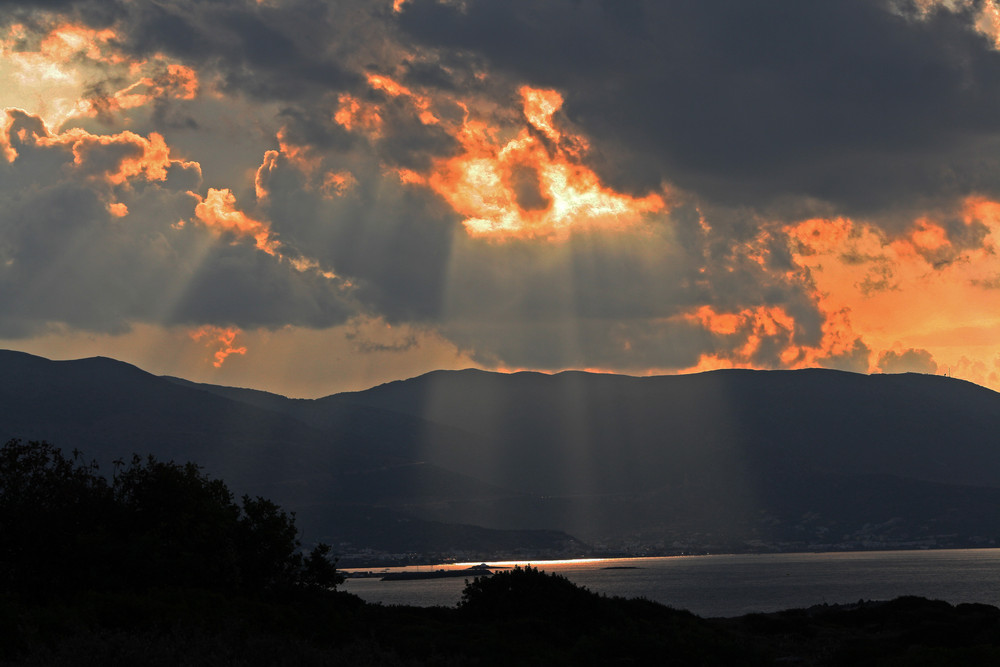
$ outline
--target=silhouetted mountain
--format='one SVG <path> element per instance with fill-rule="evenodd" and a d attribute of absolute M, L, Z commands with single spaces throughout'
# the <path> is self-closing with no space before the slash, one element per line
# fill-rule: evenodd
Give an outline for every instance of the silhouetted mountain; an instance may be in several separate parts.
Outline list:
<path fill-rule="evenodd" d="M 0 352 L 0 371 L 8 381 L 0 389 L 0 436 L 47 440 L 107 461 L 137 451 L 172 459 L 197 461 L 238 490 L 266 496 L 297 512 L 307 538 L 336 541 L 344 551 L 467 551 L 486 544 L 572 552 L 582 549 L 567 533 L 602 548 L 635 552 L 991 545 L 1000 539 L 1000 465 L 1000 394 L 951 378 L 910 374 L 869 376 L 826 370 L 780 371 L 719 371 L 688 376 L 634 377 L 569 372 L 557 374 L 442 371 L 369 389 L 312 400 L 156 377 L 108 358 L 56 363 L 20 353 Z"/>
<path fill-rule="evenodd" d="M 588 540 L 683 546 L 713 545 L 731 549 L 758 539 L 770 543 L 793 542 L 803 546 L 953 543 L 987 543 L 1000 537 L 1000 455 L 1000 394 L 961 380 L 916 374 L 868 376 L 813 368 L 800 371 L 725 370 L 687 376 L 634 377 L 580 373 L 500 375 L 479 371 L 439 372 L 358 392 L 336 395 L 299 407 L 321 415 L 327 407 L 344 403 L 395 410 L 477 434 L 477 451 L 458 455 L 434 442 L 415 442 L 424 460 L 527 494 L 513 502 L 478 501 L 425 511 L 422 516 L 493 525 L 554 525 Z"/>
<path fill-rule="evenodd" d="M 314 408 L 346 403 L 388 409 L 481 434 L 503 444 L 505 458 L 517 461 L 520 454 L 564 451 L 534 465 L 545 488 L 532 488 L 534 476 L 518 473 L 526 490 L 551 492 L 558 470 L 575 461 L 590 459 L 612 491 L 662 485 L 664 473 L 676 480 L 703 466 L 762 464 L 803 465 L 832 472 L 893 474 L 946 483 L 1000 485 L 1000 447 L 995 446 L 1000 419 L 1000 394 L 971 383 L 938 376 L 913 374 L 869 376 L 831 370 L 811 369 L 796 371 L 724 370 L 684 376 L 635 377 L 568 372 L 552 375 L 525 373 L 506 375 L 477 371 L 435 372 L 410 380 L 390 383 L 366 391 L 335 395 L 315 402 Z M 578 477 L 563 480 L 570 492 L 580 481 Z"/>
<path fill-rule="evenodd" d="M 268 497 L 296 512 L 307 540 L 348 541 L 359 546 L 400 553 L 425 550 L 427 539 L 415 539 L 422 521 L 386 508 L 406 505 L 416 496 L 425 502 L 511 495 L 506 491 L 442 468 L 391 454 L 397 442 L 405 442 L 409 431 L 425 430 L 419 420 L 374 408 L 331 407 L 326 428 L 316 428 L 287 413 L 228 398 L 223 391 L 152 375 L 122 362 L 104 358 L 57 362 L 18 352 L 0 351 L 0 436 L 4 439 L 46 440 L 68 451 L 76 449 L 111 473 L 114 460 L 150 453 L 163 460 L 195 461 L 210 474 L 225 479 L 236 492 Z M 447 548 L 475 551 L 482 544 L 535 545 L 534 536 L 547 548 L 560 541 L 573 545 L 572 538 L 549 531 L 508 533 L 429 522 L 426 531 L 440 536 Z M 406 524 L 409 529 L 395 536 L 385 530 L 385 523 Z M 227 392 L 242 398 L 264 393 L 233 389 Z M 372 506 L 386 507 L 367 521 Z M 278 405 L 295 401 L 275 396 Z"/>

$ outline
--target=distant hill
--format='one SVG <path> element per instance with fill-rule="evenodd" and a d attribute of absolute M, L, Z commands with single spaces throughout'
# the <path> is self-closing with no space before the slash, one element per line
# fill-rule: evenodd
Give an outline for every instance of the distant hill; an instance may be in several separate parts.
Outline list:
<path fill-rule="evenodd" d="M 592 542 L 652 544 L 663 548 L 708 547 L 736 549 L 763 545 L 806 548 L 997 543 L 1000 526 L 1000 394 L 971 383 L 945 377 L 913 374 L 869 376 L 830 370 L 812 369 L 796 371 L 725 370 L 684 376 L 634 377 L 580 373 L 502 375 L 477 371 L 441 371 L 359 392 L 331 396 L 302 406 L 318 417 L 329 406 L 347 403 L 402 412 L 478 434 L 478 450 L 457 455 L 428 440 L 418 443 L 426 460 L 533 496 L 528 507 L 477 501 L 448 507 L 448 517 L 488 525 L 504 525 L 514 520 L 558 526 Z"/>
<path fill-rule="evenodd" d="M 553 531 L 500 531 L 436 521 L 428 522 L 392 509 L 410 504 L 414 496 L 428 503 L 459 497 L 466 500 L 512 493 L 457 473 L 391 453 L 410 431 L 425 430 L 420 420 L 373 408 L 331 406 L 325 428 L 318 428 L 280 410 L 227 397 L 267 396 L 262 392 L 219 388 L 154 376 L 122 362 L 104 358 L 55 362 L 19 352 L 0 351 L 0 439 L 47 440 L 68 452 L 76 448 L 110 474 L 115 459 L 150 453 L 163 460 L 196 461 L 210 474 L 224 479 L 235 492 L 267 497 L 296 512 L 305 540 L 344 543 L 344 549 L 395 553 L 432 552 L 435 541 L 446 550 L 470 551 L 581 548 L 570 536 Z M 275 396 L 276 408 L 297 401 Z"/>
<path fill-rule="evenodd" d="M 585 549 L 573 536 L 598 549 L 631 553 L 695 551 L 997 545 L 1000 533 L 1000 394 L 961 380 L 913 374 L 868 376 L 829 370 L 775 371 L 726 370 L 685 376 L 635 377 L 568 372 L 557 374 L 442 371 L 361 391 L 308 400 L 158 377 L 106 358 L 57 363 L 19 353 L 0 352 L 0 371 L 8 381 L 0 390 L 0 437 L 42 438 L 107 459 L 139 451 L 200 463 L 236 488 L 267 496 L 297 511 L 307 538 L 333 540 L 345 553 L 369 547 L 377 551 L 472 552 L 481 547 L 505 552 L 573 554 Z"/>

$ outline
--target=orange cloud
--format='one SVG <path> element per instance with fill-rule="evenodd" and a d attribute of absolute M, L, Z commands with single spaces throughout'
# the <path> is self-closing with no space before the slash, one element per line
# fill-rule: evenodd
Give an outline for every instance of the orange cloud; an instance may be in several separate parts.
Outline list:
<path fill-rule="evenodd" d="M 254 239 L 257 248 L 275 256 L 280 243 L 274 238 L 268 224 L 250 217 L 235 207 L 235 197 L 229 189 L 221 189 L 209 188 L 206 197 L 202 198 L 197 194 L 192 192 L 188 193 L 199 201 L 195 208 L 195 217 L 209 228 L 223 234 L 231 234 L 235 236 Z"/>
<path fill-rule="evenodd" d="M 200 85 L 196 72 L 191 68 L 177 64 L 167 64 L 165 69 L 150 76 L 144 76 L 134 83 L 110 95 L 93 97 L 86 101 L 87 108 L 85 110 L 88 115 L 104 114 L 141 107 L 160 99 L 193 100 L 197 95 Z"/>
<path fill-rule="evenodd" d="M 324 196 L 331 199 L 335 197 L 342 196 L 357 184 L 357 180 L 350 171 L 343 170 L 336 172 L 330 171 L 325 174 L 321 190 Z"/>
<path fill-rule="evenodd" d="M 391 170 L 399 179 L 400 183 L 408 185 L 427 185 L 428 181 L 428 178 L 421 174 L 413 170 L 403 168 Z"/>
<path fill-rule="evenodd" d="M 338 96 L 338 108 L 334 115 L 334 121 L 349 131 L 363 131 L 371 137 L 376 138 L 380 137 L 383 123 L 379 107 L 375 104 L 364 102 L 351 95 L 345 93 Z"/>
<path fill-rule="evenodd" d="M 19 158 L 17 150 L 11 145 L 11 131 L 15 134 L 20 145 L 67 151 L 72 157 L 72 171 L 87 180 L 111 186 L 123 186 L 127 191 L 135 178 L 142 178 L 149 182 L 166 181 L 172 167 L 201 172 L 199 163 L 173 159 L 163 137 L 155 132 L 146 137 L 127 131 L 109 135 L 95 135 L 82 128 L 73 128 L 57 134 L 50 134 L 40 119 L 18 109 L 7 109 L 3 116 L 3 130 L 0 134 L 0 148 L 8 162 L 14 162 Z M 108 210 L 120 217 L 126 209 L 125 205 L 111 201 Z"/>
<path fill-rule="evenodd" d="M 113 135 L 92 135 L 83 130 L 75 128 L 51 138 L 39 140 L 39 145 L 56 144 L 71 145 L 75 164 L 82 167 L 91 163 L 91 156 L 108 147 L 125 147 L 133 149 L 116 164 L 103 171 L 104 178 L 111 184 L 120 185 L 132 178 L 142 175 L 149 181 L 166 181 L 168 170 L 172 163 L 169 153 L 169 149 L 162 136 L 154 132 L 146 138 L 128 131 Z"/>
<path fill-rule="evenodd" d="M 736 333 L 749 314 L 749 310 L 741 313 L 717 313 L 710 305 L 704 305 L 684 316 L 688 319 L 698 323 L 707 330 L 713 333 L 724 335 L 730 335 Z"/>
<path fill-rule="evenodd" d="M 64 24 L 41 30 L 38 39 L 26 26 L 17 24 L 11 27 L 6 38 L 0 38 L 0 58 L 5 66 L 0 68 L 0 88 L 7 87 L 7 104 L 24 107 L 43 117 L 50 127 L 58 128 L 69 118 L 104 116 L 111 113 L 123 112 L 165 99 L 190 100 L 197 96 L 200 85 L 195 69 L 168 60 L 163 54 L 156 54 L 147 60 L 132 60 L 118 48 L 118 34 L 112 29 L 95 30 L 81 25 Z M 124 80 L 132 82 L 113 92 L 103 90 L 104 85 Z M 95 80 L 103 83 L 95 87 Z"/>
<path fill-rule="evenodd" d="M 308 176 L 312 174 L 319 168 L 322 162 L 322 156 L 318 155 L 312 147 L 307 145 L 300 145 L 293 142 L 288 138 L 288 133 L 287 128 L 283 127 L 277 132 L 280 153 L 293 165 Z"/>
<path fill-rule="evenodd" d="M 918 256 L 934 269 L 942 269 L 951 263 L 964 258 L 968 258 L 970 252 L 974 252 L 975 248 L 965 247 L 958 247 L 949 236 L 949 231 L 939 224 L 927 218 L 917 219 L 907 234 L 897 239 L 891 244 L 893 250 L 899 258 L 908 258 Z M 977 223 L 972 219 L 967 217 L 965 225 L 969 226 Z"/>
<path fill-rule="evenodd" d="M 928 19 L 933 11 L 938 9 L 965 14 L 971 18 L 971 28 L 991 41 L 995 49 L 1000 50 L 1000 4 L 995 0 L 982 0 L 976 3 L 971 0 L 910 0 L 922 18 Z"/>
<path fill-rule="evenodd" d="M 199 87 L 199 82 L 196 74 L 193 69 L 177 64 L 168 64 L 167 69 L 167 76 L 165 84 L 158 84 L 172 96 L 178 99 L 191 100 L 196 97 Z"/>
<path fill-rule="evenodd" d="M 108 44 L 116 37 L 116 33 L 111 29 L 96 30 L 81 26 L 66 24 L 56 28 L 41 41 L 40 53 L 55 61 L 67 62 L 78 56 L 83 56 L 92 60 L 116 63 L 121 61 L 121 56 L 114 54 L 108 53 Z"/>
<path fill-rule="evenodd" d="M 166 181 L 169 169 L 174 165 L 200 170 L 198 163 L 173 159 L 162 135 L 152 132 L 147 138 L 127 130 L 111 135 L 94 135 L 81 128 L 73 128 L 58 134 L 33 134 L 34 143 L 41 147 L 61 147 L 69 149 L 73 156 L 73 163 L 77 170 L 91 178 L 104 181 L 111 185 L 123 185 L 137 177 L 143 177 L 148 181 Z M 25 132 L 22 141 L 29 140 Z"/>
<path fill-rule="evenodd" d="M 660 192 L 637 198 L 606 187 L 595 173 L 582 162 L 589 145 L 585 138 L 559 128 L 553 118 L 564 102 L 558 91 L 522 86 L 520 93 L 524 124 L 520 128 L 498 127 L 475 116 L 461 100 L 450 100 L 467 111 L 460 123 L 442 121 L 433 111 L 433 101 L 385 75 L 368 74 L 368 86 L 391 97 L 409 100 L 415 115 L 425 124 L 437 124 L 455 137 L 462 149 L 458 155 L 436 159 L 426 174 L 409 169 L 392 169 L 402 183 L 430 187 L 464 218 L 463 225 L 470 235 L 498 241 L 520 239 L 564 240 L 573 229 L 599 228 L 620 229 L 636 225 L 652 214 L 666 212 L 667 204 Z M 334 120 L 347 130 L 365 133 L 373 142 L 381 137 L 383 120 L 379 106 L 342 93 Z"/>
<path fill-rule="evenodd" d="M 853 224 L 850 220 L 843 218 L 838 218 L 830 220 L 817 218 L 803 221 L 789 227 L 785 230 L 789 238 L 794 242 L 799 253 L 805 255 L 811 255 L 830 252 L 842 247 L 846 244 L 853 231 Z"/>
<path fill-rule="evenodd" d="M 19 68 L 23 77 L 37 76 L 52 80 L 66 79 L 70 74 L 58 66 L 81 58 L 111 64 L 121 63 L 123 59 L 112 47 L 117 34 L 111 29 L 95 30 L 82 25 L 62 24 L 48 31 L 38 44 L 37 51 L 24 48 L 29 34 L 24 24 L 13 24 L 8 30 L 7 38 L 0 40 L 0 55 Z"/>
<path fill-rule="evenodd" d="M 409 100 L 418 111 L 418 117 L 423 124 L 428 125 L 437 124 L 440 120 L 430 111 L 431 99 L 416 93 L 387 76 L 374 74 L 368 74 L 367 79 L 371 89 L 380 90 L 392 97 L 403 97 Z"/>
<path fill-rule="evenodd" d="M 277 170 L 279 165 L 280 153 L 275 150 L 267 150 L 264 155 L 261 165 L 256 172 L 254 181 L 255 189 L 255 193 L 258 200 L 263 200 L 271 195 L 266 185 L 270 174 Z"/>
<path fill-rule="evenodd" d="M 237 328 L 225 328 L 214 326 L 205 326 L 191 332 L 190 337 L 196 341 L 205 341 L 207 347 L 217 347 L 214 353 L 213 367 L 220 368 L 226 360 L 231 354 L 245 355 L 247 351 L 246 346 L 236 346 L 235 339 L 243 332 Z"/>
<path fill-rule="evenodd" d="M 88 92 L 95 79 L 103 81 L 117 80 L 126 61 L 117 48 L 117 34 L 111 29 L 98 30 L 66 24 L 45 28 L 35 24 L 30 27 L 16 23 L 8 29 L 6 36 L 0 36 L 0 90 L 4 91 L 4 105 L 23 108 L 44 118 L 49 127 L 58 127 L 69 118 L 94 114 L 91 102 L 87 100 Z M 95 69 L 101 70 L 95 77 Z"/>
<path fill-rule="evenodd" d="M 14 111 L 25 113 L 19 110 L 6 109 L 0 121 L 0 152 L 8 163 L 12 163 L 17 159 L 18 155 L 17 151 L 12 147 L 9 134 L 14 120 Z"/>
<path fill-rule="evenodd" d="M 312 146 L 296 144 L 289 139 L 286 128 L 281 128 L 277 134 L 279 149 L 266 151 L 261 164 L 255 174 L 254 181 L 255 193 L 258 200 L 264 200 L 270 196 L 269 183 L 272 176 L 284 164 L 294 167 L 305 177 L 302 187 L 308 190 L 318 189 L 324 198 L 331 199 L 343 195 L 358 183 L 352 172 L 345 170 L 327 170 L 320 175 L 324 158 Z"/>
<path fill-rule="evenodd" d="M 826 314 L 819 345 L 804 345 L 797 338 L 798 326 L 793 316 L 782 306 L 760 306 L 745 308 L 735 312 L 717 312 L 713 307 L 705 305 L 681 315 L 683 319 L 699 325 L 719 338 L 721 350 L 702 355 L 696 365 L 681 372 L 698 372 L 723 368 L 749 368 L 774 367 L 794 369 L 828 365 L 840 358 L 854 367 L 863 362 L 866 371 L 869 363 L 868 350 L 860 336 L 854 332 L 846 309 Z"/>
<path fill-rule="evenodd" d="M 551 118 L 563 102 L 557 91 L 541 91 L 524 87 L 522 97 L 528 124 L 550 140 L 548 145 L 528 128 L 523 128 L 512 140 L 498 140 L 499 130 L 467 115 L 455 134 L 463 149 L 458 156 L 437 160 L 426 183 L 445 199 L 454 210 L 465 217 L 464 226 L 470 235 L 500 240 L 527 238 L 563 239 L 574 228 L 622 228 L 638 224 L 647 214 L 665 211 L 664 198 L 655 193 L 639 198 L 617 192 L 603 185 L 597 175 L 577 159 L 581 147 L 587 144 L 582 138 L 559 132 Z"/>
<path fill-rule="evenodd" d="M 529 123 L 553 141 L 558 142 L 562 135 L 552 124 L 552 115 L 562 107 L 562 99 L 558 92 L 553 90 L 535 89 L 525 86 L 520 89 L 523 102 L 524 113 Z"/>
<path fill-rule="evenodd" d="M 984 197 L 969 197 L 964 203 L 964 219 L 967 223 L 973 220 L 977 220 L 985 222 L 991 225 L 996 225 L 1000 224 L 1000 203 L 988 199 Z"/>
<path fill-rule="evenodd" d="M 707 330 L 721 337 L 732 337 L 744 340 L 744 344 L 724 357 L 719 354 L 704 356 L 698 366 L 708 363 L 715 369 L 721 364 L 752 367 L 756 363 L 755 359 L 764 339 L 780 338 L 788 349 L 794 345 L 795 320 L 781 306 L 759 306 L 732 313 L 717 313 L 713 307 L 706 305 L 681 316 L 689 321 L 699 324 Z"/>

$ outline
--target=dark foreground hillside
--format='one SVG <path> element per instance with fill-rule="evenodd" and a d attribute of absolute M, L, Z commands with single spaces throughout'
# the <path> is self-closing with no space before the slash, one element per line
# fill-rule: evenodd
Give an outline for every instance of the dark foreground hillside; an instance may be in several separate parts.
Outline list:
<path fill-rule="evenodd" d="M 382 607 L 339 592 L 265 599 L 193 589 L 166 589 L 146 594 L 93 591 L 42 604 L 5 598 L 0 605 L 0 664 L 32 666 L 123 665 L 290 665 L 540 665 L 1000 665 L 1000 609 L 983 605 L 953 605 L 921 598 L 902 598 L 887 602 L 870 602 L 847 608 L 825 607 L 727 619 L 704 619 L 651 602 L 600 597 L 558 576 L 532 570 L 514 570 L 470 583 L 463 604 L 455 608 Z"/>
<path fill-rule="evenodd" d="M 303 553 L 293 517 L 266 499 L 245 497 L 238 503 L 222 481 L 208 478 L 195 466 L 139 458 L 118 462 L 109 480 L 77 452 L 70 456 L 47 444 L 12 441 L 0 448 L 0 665 L 244 665 L 770 665 L 929 665 L 1000 664 L 1000 610 L 987 605 L 958 605 L 913 598 L 711 620 L 642 599 L 606 598 L 535 568 L 517 568 L 467 582 L 460 604 L 453 608 L 384 607 L 335 590 L 341 580 L 324 544 Z"/>

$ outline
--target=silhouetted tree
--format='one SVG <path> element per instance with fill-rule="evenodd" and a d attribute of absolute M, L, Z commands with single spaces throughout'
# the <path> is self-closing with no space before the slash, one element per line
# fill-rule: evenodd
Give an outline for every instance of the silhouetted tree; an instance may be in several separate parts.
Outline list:
<path fill-rule="evenodd" d="M 293 517 L 268 499 L 244 497 L 240 506 L 222 480 L 208 478 L 195 463 L 179 464 L 134 456 L 127 468 L 117 470 L 111 483 L 101 476 L 95 463 L 83 464 L 77 451 L 72 461 L 48 443 L 10 441 L 0 448 L 0 582 L 1 590 L 33 595 L 91 588 L 140 590 L 167 587 L 189 587 L 254 594 L 303 588 L 330 589 L 342 581 L 329 557 L 330 547 L 321 544 L 303 557 Z"/>
<path fill-rule="evenodd" d="M 84 464 L 76 453 L 71 461 L 56 448 L 46 443 L 10 441 L 0 448 L 0 586 L 5 590 L 23 590 L 43 595 L 91 577 L 99 561 L 94 552 L 94 538 L 106 532 L 100 523 L 106 522 L 114 512 L 112 492 L 105 479 L 98 475 L 96 463 Z"/>
<path fill-rule="evenodd" d="M 245 585 L 255 588 L 270 589 L 286 587 L 294 583 L 301 568 L 301 557 L 298 553 L 299 543 L 293 515 L 286 514 L 279 506 L 267 499 L 243 496 L 243 513 L 238 522 L 238 544 L 242 559 L 241 568 Z"/>
<path fill-rule="evenodd" d="M 336 561 L 331 560 L 330 555 L 332 548 L 329 544 L 320 543 L 305 557 L 300 575 L 300 583 L 311 588 L 331 589 L 343 583 L 345 579 L 344 575 L 336 570 Z"/>

